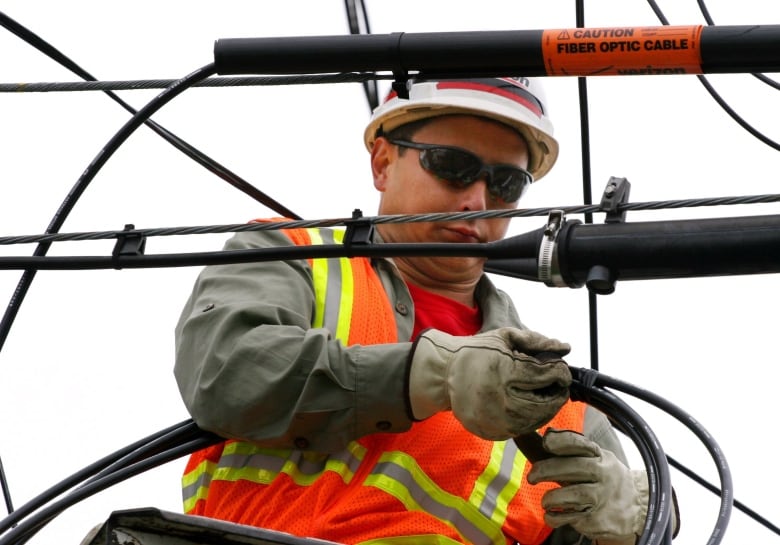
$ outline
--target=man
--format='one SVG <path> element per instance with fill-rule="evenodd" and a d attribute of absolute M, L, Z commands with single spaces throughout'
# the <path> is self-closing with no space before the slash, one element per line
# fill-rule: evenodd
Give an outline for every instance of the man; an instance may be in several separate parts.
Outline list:
<path fill-rule="evenodd" d="M 344 543 L 486 544 L 575 542 L 581 533 L 602 543 L 633 543 L 642 530 L 647 508 L 647 480 L 644 472 L 628 470 L 617 438 L 605 417 L 590 407 L 567 401 L 571 376 L 562 358 L 570 346 L 524 328 L 508 296 L 497 290 L 483 273 L 483 258 L 416 257 L 387 259 L 312 259 L 207 267 L 200 276 L 176 328 L 176 376 L 184 401 L 197 424 L 230 440 L 192 456 L 183 477 L 185 512 Z M 538 83 L 521 77 L 418 82 L 410 86 L 408 99 L 392 95 L 375 111 L 365 133 L 375 187 L 380 193 L 379 215 L 513 209 L 529 183 L 545 175 L 556 161 L 558 149 Z M 509 219 L 377 224 L 374 242 L 490 242 L 504 237 Z M 239 233 L 228 242 L 226 250 L 332 243 L 343 235 L 323 228 Z M 556 427 L 543 438 L 552 458 L 531 465 L 510 438 L 544 428 Z M 558 355 L 542 362 L 533 356 L 543 353 Z"/>

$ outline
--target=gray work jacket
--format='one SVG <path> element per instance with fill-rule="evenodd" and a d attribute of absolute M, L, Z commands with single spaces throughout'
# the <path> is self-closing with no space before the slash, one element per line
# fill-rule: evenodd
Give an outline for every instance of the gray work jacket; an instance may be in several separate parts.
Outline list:
<path fill-rule="evenodd" d="M 324 329 L 311 328 L 314 300 L 311 268 L 305 259 L 286 261 L 268 261 L 206 267 L 200 274 L 175 330 L 176 355 L 175 374 L 184 403 L 195 422 L 202 428 L 226 437 L 252 441 L 269 448 L 307 448 L 322 452 L 336 452 L 352 440 L 375 432 L 402 432 L 410 428 L 413 421 L 407 409 L 406 377 L 415 309 L 407 287 L 390 259 L 373 259 L 372 264 L 380 278 L 395 314 L 399 342 L 394 344 L 345 346 Z M 505 326 L 524 327 L 508 295 L 496 288 L 487 276 L 482 277 L 475 292 L 483 317 L 482 331 Z M 625 460 L 625 456 L 613 428 L 603 414 L 590 407 L 586 412 L 585 435 Z M 225 251 L 294 245 L 282 232 L 273 230 L 238 233 L 227 242 Z"/>

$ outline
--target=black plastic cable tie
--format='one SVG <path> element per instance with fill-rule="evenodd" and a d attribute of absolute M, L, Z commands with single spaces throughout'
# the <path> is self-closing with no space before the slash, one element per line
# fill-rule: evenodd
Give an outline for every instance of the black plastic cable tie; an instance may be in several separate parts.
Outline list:
<path fill-rule="evenodd" d="M 630 182 L 625 178 L 610 177 L 606 187 L 603 193 L 599 208 L 600 211 L 606 212 L 605 223 L 620 223 L 625 222 L 626 210 L 620 211 L 620 205 L 627 202 L 630 191 Z"/>
<path fill-rule="evenodd" d="M 405 100 L 409 99 L 409 95 L 410 87 L 408 77 L 406 74 L 402 75 L 395 74 L 395 79 L 391 85 L 392 88 L 396 93 L 399 98 Z"/>
<path fill-rule="evenodd" d="M 343 242 L 345 246 L 362 245 L 367 245 L 371 243 L 373 236 L 374 225 L 369 219 L 364 218 L 360 209 L 354 209 L 352 215 L 352 219 L 348 221 L 346 230 Z"/>
<path fill-rule="evenodd" d="M 571 389 L 571 399 L 574 401 L 581 401 L 586 403 L 590 402 L 589 392 L 594 388 L 599 376 L 599 372 L 593 369 L 587 368 L 578 368 L 573 369 L 575 378 L 578 382 L 577 387 Z"/>
<path fill-rule="evenodd" d="M 119 262 L 119 257 L 132 256 L 144 256 L 146 241 L 146 236 L 136 231 L 134 224 L 125 224 L 124 230 L 117 235 L 117 241 L 112 252 L 112 256 L 115 262 L 114 268 L 118 270 L 122 268 Z"/>

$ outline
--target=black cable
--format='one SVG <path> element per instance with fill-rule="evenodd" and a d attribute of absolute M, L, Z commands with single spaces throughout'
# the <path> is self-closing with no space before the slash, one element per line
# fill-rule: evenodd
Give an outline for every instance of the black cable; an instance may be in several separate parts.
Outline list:
<path fill-rule="evenodd" d="M 621 391 L 651 404 L 674 417 L 692 431 L 703 444 L 712 458 L 718 472 L 721 483 L 720 491 L 721 503 L 718 518 L 707 545 L 713 545 L 720 542 L 728 524 L 732 510 L 734 494 L 730 469 L 721 449 L 712 436 L 690 415 L 672 403 L 653 393 L 617 379 L 603 375 L 599 375 L 596 385 Z"/>
<path fill-rule="evenodd" d="M 83 480 L 86 475 L 95 475 L 89 481 L 72 491 L 68 495 L 31 515 L 0 539 L 0 545 L 20 545 L 25 543 L 63 511 L 77 503 L 107 488 L 158 466 L 224 440 L 199 428 L 189 420 L 168 428 L 119 451 L 89 466 L 64 482 L 70 486 Z M 652 431 L 638 414 L 625 403 L 609 391 L 574 382 L 573 391 L 579 398 L 608 413 L 616 427 L 634 441 L 646 464 L 651 485 L 650 496 L 650 506 L 643 536 L 637 545 L 658 545 L 666 534 L 664 529 L 668 527 L 671 511 L 668 492 L 671 488 L 663 452 Z M 62 493 L 64 485 L 60 485 L 19 509 L 14 521 L 20 520 L 22 512 L 26 515 L 39 508 L 43 502 L 54 498 Z M 597 374 L 591 370 L 582 369 L 582 373 Z M 10 527 L 9 521 L 3 521 L 6 530 Z M 573 369 L 573 373 L 576 377 L 578 370 Z"/>
<path fill-rule="evenodd" d="M 649 487 L 648 510 L 642 535 L 636 545 L 656 545 L 666 541 L 671 518 L 672 504 L 671 480 L 664 452 L 651 429 L 638 413 L 622 400 L 611 392 L 602 388 L 595 387 L 596 382 L 601 375 L 592 369 L 580 369 L 572 368 L 572 374 L 575 380 L 571 387 L 572 399 L 585 402 L 607 414 L 617 429 L 629 437 L 636 446 L 647 472 Z"/>
<path fill-rule="evenodd" d="M 257 201 L 283 216 L 299 219 L 296 214 L 245 180 L 176 135 L 150 119 L 143 122 L 157 134 L 180 151 L 214 174 L 221 178 Z M 97 79 L 57 49 L 34 33 L 0 11 L 0 25 L 83 79 L 87 81 L 97 81 Z M 133 116 L 138 112 L 112 91 L 104 92 Z"/>
<path fill-rule="evenodd" d="M 2 490 L 3 495 L 7 513 L 10 514 L 14 511 L 13 503 L 5 473 L 1 457 L 0 459 L 0 490 Z"/>
<path fill-rule="evenodd" d="M 707 447 L 716 463 L 722 484 L 721 489 L 722 507 L 709 544 L 714 545 L 720 542 L 727 526 L 733 494 L 728 466 L 719 448 L 710 435 L 689 415 L 663 398 L 635 386 L 588 369 L 571 368 L 575 381 L 572 389 L 573 399 L 582 400 L 605 412 L 617 429 L 633 440 L 645 464 L 650 484 L 650 505 L 642 539 L 638 545 L 652 545 L 668 539 L 671 504 L 671 485 L 666 464 L 666 456 L 651 429 L 633 409 L 606 388 L 621 391 L 656 406 L 684 423 Z M 87 478 L 92 477 L 64 498 L 33 515 L 0 540 L 0 545 L 18 545 L 25 542 L 64 510 L 78 502 L 119 482 L 179 457 L 214 444 L 222 439 L 213 434 L 200 430 L 192 421 L 188 420 L 154 434 L 91 465 L 33 500 L 2 521 L 0 531 L 4 531 L 42 505 Z"/>
<path fill-rule="evenodd" d="M 113 462 L 92 477 L 84 484 L 80 488 L 91 484 L 102 479 L 115 472 L 143 460 L 164 452 L 172 446 L 193 440 L 201 440 L 205 441 L 210 437 L 213 444 L 224 440 L 217 436 L 202 430 L 190 419 L 181 423 L 173 429 L 167 432 L 160 432 L 142 445 L 122 456 L 117 456 Z"/>

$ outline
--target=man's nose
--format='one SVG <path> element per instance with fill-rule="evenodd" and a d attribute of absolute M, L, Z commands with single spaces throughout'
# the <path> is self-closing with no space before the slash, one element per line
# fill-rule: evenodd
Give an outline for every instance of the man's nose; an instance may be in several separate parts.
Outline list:
<path fill-rule="evenodd" d="M 488 206 L 489 193 L 488 193 L 486 177 L 482 177 L 465 188 L 461 194 L 462 200 L 460 209 L 464 211 L 471 211 L 486 210 Z"/>

